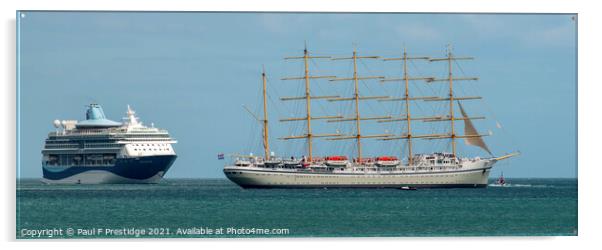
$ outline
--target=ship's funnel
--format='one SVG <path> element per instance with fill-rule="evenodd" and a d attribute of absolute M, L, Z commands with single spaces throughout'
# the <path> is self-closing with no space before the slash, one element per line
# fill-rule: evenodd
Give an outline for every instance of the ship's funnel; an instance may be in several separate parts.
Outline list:
<path fill-rule="evenodd" d="M 88 109 L 86 113 L 86 120 L 97 120 L 106 119 L 105 115 L 101 106 L 97 104 L 90 104 Z"/>
<path fill-rule="evenodd" d="M 102 128 L 117 127 L 123 125 L 121 123 L 106 119 L 104 112 L 102 108 L 99 104 L 90 104 L 86 112 L 86 120 L 78 122 L 78 123 L 74 125 L 78 128 Z"/>

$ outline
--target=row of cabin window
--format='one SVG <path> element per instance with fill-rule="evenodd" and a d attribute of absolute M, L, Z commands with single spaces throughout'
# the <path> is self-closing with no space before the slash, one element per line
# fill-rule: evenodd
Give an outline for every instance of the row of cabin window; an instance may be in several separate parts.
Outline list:
<path fill-rule="evenodd" d="M 452 162 L 448 161 L 443 161 L 439 160 L 438 159 L 437 164 L 449 164 Z M 430 160 L 431 165 L 432 164 L 435 164 L 435 160 Z"/>
<path fill-rule="evenodd" d="M 135 146 L 166 146 L 169 144 L 132 144 Z"/>
<path fill-rule="evenodd" d="M 148 151 L 169 151 L 169 149 L 167 148 L 158 148 L 160 149 L 154 148 L 149 148 Z M 139 150 L 138 148 L 134 148 L 135 151 L 147 151 L 147 149 L 145 148 L 143 148 Z"/>
<path fill-rule="evenodd" d="M 168 144 L 132 144 L 135 146 L 165 146 Z M 169 148 L 162 148 L 156 149 L 158 148 L 149 148 L 148 151 L 169 151 Z M 146 147 L 139 150 L 138 148 L 134 148 L 135 151 L 147 151 Z"/>

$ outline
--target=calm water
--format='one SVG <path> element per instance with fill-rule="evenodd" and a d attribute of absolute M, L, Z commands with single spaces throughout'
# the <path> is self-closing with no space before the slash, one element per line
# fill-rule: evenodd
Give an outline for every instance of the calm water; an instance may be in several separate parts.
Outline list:
<path fill-rule="evenodd" d="M 23 234 L 45 229 L 61 229 L 63 233 L 54 237 L 67 237 L 66 230 L 73 229 L 74 237 L 133 237 L 134 229 L 146 232 L 140 237 L 149 237 L 150 232 L 159 233 L 159 237 L 256 237 L 417 236 L 573 235 L 577 235 L 577 181 L 573 179 L 508 179 L 511 185 L 507 187 L 489 187 L 485 189 L 425 189 L 413 191 L 406 191 L 391 189 L 258 189 L 244 190 L 224 179 L 167 179 L 156 185 L 46 185 L 36 180 L 20 180 L 17 191 L 17 238 L 31 238 Z M 288 233 L 267 235 L 258 229 L 252 234 L 250 228 L 261 229 L 288 229 Z M 108 236 L 96 231 L 93 235 L 85 236 L 83 228 L 91 232 L 92 228 L 114 230 Z M 222 229 L 221 235 L 202 233 L 200 228 Z M 176 234 L 178 229 L 196 231 L 192 234 Z M 228 228 L 238 229 L 238 234 L 234 231 L 227 233 Z"/>

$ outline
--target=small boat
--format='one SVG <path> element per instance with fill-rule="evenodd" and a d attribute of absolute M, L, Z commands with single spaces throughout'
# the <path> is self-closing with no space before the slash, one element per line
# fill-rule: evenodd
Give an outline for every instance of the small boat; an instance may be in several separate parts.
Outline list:
<path fill-rule="evenodd" d="M 239 166 L 243 167 L 250 166 L 251 164 L 251 162 L 247 160 L 239 160 L 241 159 L 235 161 L 235 166 Z"/>
<path fill-rule="evenodd" d="M 505 178 L 504 180 L 503 171 L 500 176 L 497 180 L 495 184 L 500 186 L 504 186 L 506 183 Z"/>
<path fill-rule="evenodd" d="M 404 190 L 418 190 L 414 187 L 406 186 L 403 186 L 399 189 Z"/>
<path fill-rule="evenodd" d="M 284 164 L 285 168 L 301 168 L 302 166 L 302 160 L 295 159 L 292 156 L 290 160 L 284 160 L 283 162 L 283 166 Z"/>
<path fill-rule="evenodd" d="M 270 168 L 274 168 L 279 167 L 283 165 L 281 160 L 265 160 L 264 162 L 264 166 Z"/>

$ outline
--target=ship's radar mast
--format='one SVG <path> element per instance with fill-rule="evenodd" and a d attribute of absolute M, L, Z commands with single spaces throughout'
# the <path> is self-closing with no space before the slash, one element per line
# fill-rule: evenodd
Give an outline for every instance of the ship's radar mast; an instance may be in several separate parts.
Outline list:
<path fill-rule="evenodd" d="M 127 111 L 128 127 L 138 127 L 142 126 L 142 123 L 137 121 L 139 120 L 137 118 L 135 115 L 135 111 L 131 109 L 130 105 L 128 103 L 127 107 Z"/>

